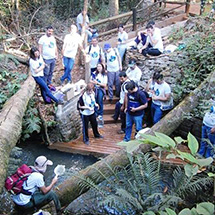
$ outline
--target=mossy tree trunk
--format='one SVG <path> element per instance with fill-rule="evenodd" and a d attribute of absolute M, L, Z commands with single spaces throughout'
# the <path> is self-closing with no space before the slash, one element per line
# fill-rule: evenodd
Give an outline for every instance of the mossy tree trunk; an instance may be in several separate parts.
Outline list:
<path fill-rule="evenodd" d="M 151 134 L 155 131 L 161 132 L 165 134 L 170 135 L 180 124 L 186 117 L 198 104 L 200 99 L 202 98 L 206 99 L 210 99 L 211 95 L 215 95 L 215 72 L 211 73 L 207 79 L 197 88 L 191 93 L 177 106 L 171 111 L 159 122 L 150 129 L 147 133 Z M 113 154 L 108 156 L 103 160 L 99 161 L 83 170 L 79 172 L 86 177 L 93 178 L 100 178 L 95 175 L 99 175 L 97 169 L 106 175 L 111 175 L 111 171 L 107 167 L 105 163 L 112 167 L 120 166 L 124 166 L 128 164 L 126 153 L 123 149 Z M 74 176 L 58 186 L 59 190 L 56 190 L 60 198 L 62 205 L 67 205 L 79 196 L 89 189 L 82 189 L 78 186 L 81 180 Z M 146 152 L 150 150 L 150 146 L 144 144 L 137 150 L 139 151 Z M 103 180 L 97 180 L 97 183 L 99 183 Z"/>
<path fill-rule="evenodd" d="M 20 137 L 22 129 L 22 121 L 29 99 L 33 96 L 36 84 L 35 83 L 35 82 L 31 76 L 30 75 L 27 79 L 16 94 L 11 97 L 6 103 L 3 108 L 0 114 L 0 194 L 2 191 L 7 171 L 7 167 L 10 153 L 13 148 L 16 144 Z"/>

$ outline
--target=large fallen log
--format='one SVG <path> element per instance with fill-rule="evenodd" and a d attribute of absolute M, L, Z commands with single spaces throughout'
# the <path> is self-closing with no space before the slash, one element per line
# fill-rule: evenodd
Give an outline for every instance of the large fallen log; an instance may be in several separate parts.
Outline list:
<path fill-rule="evenodd" d="M 11 97 L 6 103 L 3 108 L 0 114 L 0 194 L 2 191 L 2 189 L 4 185 L 4 181 L 6 176 L 7 167 L 10 153 L 12 149 L 16 144 L 20 137 L 20 136 L 22 129 L 22 119 L 24 115 L 29 99 L 33 96 L 36 84 L 35 83 L 35 82 L 31 76 L 30 75 L 27 79 L 16 94 Z"/>
<path fill-rule="evenodd" d="M 177 106 L 171 111 L 159 122 L 150 129 L 147 133 L 152 134 L 155 130 L 163 133 L 169 135 L 176 129 L 185 118 L 198 104 L 201 98 L 208 99 L 215 94 L 215 72 L 214 72 L 208 76 L 208 78 L 191 93 Z M 111 175 L 111 171 L 107 167 L 106 163 L 113 168 L 117 166 L 124 166 L 128 163 L 126 153 L 126 151 L 122 149 L 116 153 L 108 156 L 103 160 L 99 161 L 83 170 L 79 172 L 86 177 L 93 178 L 100 178 L 96 176 L 99 175 L 97 169 L 101 172 L 106 175 L 108 174 Z M 84 189 L 79 187 L 80 179 L 74 176 L 69 179 L 58 186 L 57 192 L 60 198 L 62 205 L 66 205 L 70 203 L 79 196 L 89 189 Z M 137 151 L 147 152 L 151 146 L 143 144 Z M 97 184 L 101 182 L 101 180 L 97 180 Z"/>

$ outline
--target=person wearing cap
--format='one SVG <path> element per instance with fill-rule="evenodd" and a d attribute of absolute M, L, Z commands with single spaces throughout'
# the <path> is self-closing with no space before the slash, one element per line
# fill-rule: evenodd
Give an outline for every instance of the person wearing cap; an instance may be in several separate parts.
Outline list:
<path fill-rule="evenodd" d="M 75 62 L 75 59 L 77 52 L 79 46 L 81 50 L 82 51 L 84 56 L 86 55 L 85 52 L 85 51 L 82 46 L 82 41 L 83 41 L 81 37 L 77 32 L 77 28 L 75 25 L 71 25 L 70 29 L 70 33 L 65 36 L 62 50 L 63 60 L 64 70 L 64 74 L 60 79 L 62 85 L 66 78 L 68 82 L 72 82 L 71 71 L 72 70 Z"/>
<path fill-rule="evenodd" d="M 156 124 L 162 118 L 163 112 L 172 108 L 173 108 L 173 100 L 171 94 L 171 89 L 168 83 L 165 82 L 163 78 L 163 74 L 159 73 L 155 73 L 153 76 L 153 79 L 155 82 L 154 88 L 152 92 L 152 96 L 151 113 L 153 121 L 153 124 Z"/>
<path fill-rule="evenodd" d="M 46 171 L 48 165 L 53 165 L 53 161 L 49 160 L 44 156 L 38 156 L 35 161 L 34 166 L 32 166 L 33 172 L 29 175 L 27 179 L 24 183 L 23 185 L 23 189 L 29 192 L 31 194 L 28 195 L 21 193 L 17 195 L 13 196 L 13 200 L 18 210 L 21 211 L 26 212 L 31 211 L 35 209 L 38 209 L 47 204 L 53 200 L 55 205 L 56 209 L 58 215 L 62 213 L 60 212 L 61 208 L 61 205 L 59 200 L 55 192 L 52 191 L 53 186 L 55 185 L 58 179 L 56 175 L 51 182 L 49 186 L 45 186 L 44 177 L 43 175 Z"/>
<path fill-rule="evenodd" d="M 120 56 L 118 51 L 116 48 L 112 48 L 110 44 L 109 43 L 105 43 L 107 44 L 104 44 L 104 48 L 105 54 L 104 52 L 106 66 L 107 70 L 108 78 L 108 90 L 109 100 L 112 101 L 113 97 L 113 86 L 115 82 L 116 96 L 119 96 L 120 92 L 120 86 L 119 73 L 122 69 L 122 65 Z"/>
<path fill-rule="evenodd" d="M 47 84 L 47 85 L 51 85 L 52 81 L 53 72 L 55 67 L 56 61 L 56 60 L 58 57 L 58 51 L 56 41 L 54 36 L 53 35 L 53 28 L 52 26 L 48 26 L 46 32 L 46 34 L 41 37 L 38 42 L 40 54 L 41 54 L 45 63 L 44 73 L 44 77 Z"/>
<path fill-rule="evenodd" d="M 147 33 L 147 39 L 145 44 L 141 49 L 140 47 L 139 52 L 143 54 L 145 56 L 149 55 L 154 56 L 158 56 L 163 53 L 163 43 L 161 35 L 160 29 L 154 27 L 156 26 L 152 25 L 154 24 L 148 23 L 146 27 Z"/>
<path fill-rule="evenodd" d="M 142 74 L 141 70 L 140 69 L 136 64 L 136 60 L 132 59 L 129 59 L 128 69 L 126 70 L 126 74 L 129 79 L 132 80 L 137 84 L 139 84 Z"/>
<path fill-rule="evenodd" d="M 198 153 L 199 155 L 204 157 L 206 158 L 210 157 L 214 157 L 215 135 L 215 102 L 214 100 L 214 105 L 212 106 L 211 107 L 210 111 L 209 111 L 204 115 L 202 129 L 202 133 L 201 137 L 202 139 L 200 145 L 200 147 Z M 209 144 L 207 140 L 210 140 L 208 141 L 212 144 Z"/>
<path fill-rule="evenodd" d="M 117 46 L 121 59 L 121 61 L 123 61 L 127 46 L 128 35 L 126 31 L 124 31 L 124 27 L 121 23 L 118 27 L 118 35 Z"/>

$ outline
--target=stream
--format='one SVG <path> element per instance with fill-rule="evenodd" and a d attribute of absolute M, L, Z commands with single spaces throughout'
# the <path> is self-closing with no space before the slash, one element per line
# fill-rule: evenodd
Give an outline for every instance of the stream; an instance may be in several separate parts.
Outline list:
<path fill-rule="evenodd" d="M 63 176 L 60 176 L 56 185 L 56 186 L 64 181 L 73 174 L 78 171 L 79 171 L 96 162 L 98 159 L 92 156 L 87 156 L 62 152 L 56 150 L 52 150 L 48 149 L 46 145 L 36 142 L 24 142 L 26 143 L 21 143 L 16 146 L 22 149 L 21 157 L 20 155 L 17 160 L 16 156 L 14 159 L 16 163 L 14 164 L 17 169 L 20 166 L 24 163 L 30 166 L 33 165 L 35 160 L 38 156 L 43 155 L 47 157 L 48 159 L 53 161 L 53 165 L 52 166 L 48 166 L 46 173 L 45 172 L 44 176 L 46 184 L 48 186 L 52 179 L 55 175 L 54 173 L 54 169 L 58 164 L 65 165 L 66 170 Z M 11 214 L 11 212 L 13 208 L 13 206 L 10 193 L 4 190 L 2 194 L 0 196 L 0 215 L 5 214 Z"/>

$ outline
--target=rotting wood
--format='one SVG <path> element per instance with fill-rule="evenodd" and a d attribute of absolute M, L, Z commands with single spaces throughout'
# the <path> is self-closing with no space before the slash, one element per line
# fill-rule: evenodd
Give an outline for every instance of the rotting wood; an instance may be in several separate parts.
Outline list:
<path fill-rule="evenodd" d="M 185 118 L 198 104 L 200 99 L 204 97 L 204 99 L 210 99 L 211 95 L 215 94 L 215 71 L 209 75 L 205 81 L 201 84 L 193 91 L 177 106 L 171 111 L 159 122 L 150 129 L 147 133 L 152 135 L 155 131 L 165 133 L 163 134 L 169 135 L 176 129 Z M 106 163 L 113 168 L 120 165 L 124 166 L 128 164 L 126 153 L 124 149 L 108 156 L 103 160 L 99 161 L 83 170 L 79 171 L 83 176 L 91 178 L 96 178 L 97 175 L 99 175 L 97 169 L 106 175 L 108 174 L 111 175 L 110 169 L 106 168 Z M 81 183 L 81 180 L 74 176 L 58 186 L 58 190 L 56 190 L 60 198 L 62 205 L 66 205 L 70 203 L 79 196 L 89 189 L 81 189 L 78 184 Z M 147 152 L 151 149 L 150 145 L 143 144 L 137 151 Z M 101 179 L 96 182 L 99 183 L 102 181 Z M 207 93 L 209 90 L 210 94 Z"/>
<path fill-rule="evenodd" d="M 32 77 L 30 76 L 29 76 L 17 93 L 12 96 L 6 103 L 3 108 L 0 114 L 0 170 L 0 194 L 2 191 L 2 189 L 4 185 L 4 181 L 6 177 L 8 163 L 9 157 L 11 151 L 15 146 L 20 137 L 22 129 L 22 120 L 26 110 L 28 102 L 32 96 L 33 96 L 36 84 Z"/>

